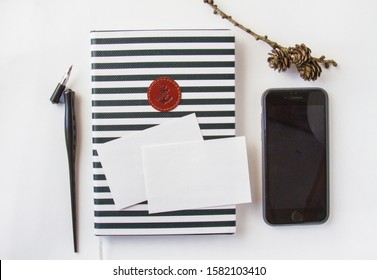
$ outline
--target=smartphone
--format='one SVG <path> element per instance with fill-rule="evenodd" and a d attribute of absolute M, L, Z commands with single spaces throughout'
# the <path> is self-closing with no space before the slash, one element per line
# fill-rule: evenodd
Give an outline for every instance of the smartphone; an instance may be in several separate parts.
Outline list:
<path fill-rule="evenodd" d="M 329 171 L 328 100 L 328 95 L 323 89 L 317 88 L 269 89 L 262 96 L 262 129 L 263 163 L 263 204 L 264 220 L 271 225 L 299 224 L 322 223 L 326 221 L 329 215 Z"/>

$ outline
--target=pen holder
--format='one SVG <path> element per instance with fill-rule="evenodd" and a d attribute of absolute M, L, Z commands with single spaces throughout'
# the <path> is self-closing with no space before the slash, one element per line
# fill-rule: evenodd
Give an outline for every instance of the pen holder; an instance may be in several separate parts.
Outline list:
<path fill-rule="evenodd" d="M 71 204 L 72 220 L 74 243 L 74 251 L 77 252 L 77 226 L 76 228 L 77 220 L 76 197 L 76 183 L 75 176 L 76 178 L 75 170 L 76 148 L 76 121 L 74 103 L 74 98 L 75 92 L 70 89 L 66 89 L 63 93 L 64 100 L 65 106 L 65 132 L 66 144 L 68 160 L 69 170 L 70 188 Z"/>
<path fill-rule="evenodd" d="M 71 206 L 72 223 L 73 233 L 74 252 L 77 252 L 77 221 L 76 198 L 75 164 L 76 152 L 76 122 L 74 104 L 74 97 L 75 93 L 71 89 L 65 88 L 67 83 L 72 69 L 72 64 L 64 75 L 61 81 L 57 86 L 54 91 L 50 99 L 53 104 L 57 104 L 63 95 L 65 106 L 65 133 L 67 153 L 68 157 L 69 173 L 70 186 Z"/>

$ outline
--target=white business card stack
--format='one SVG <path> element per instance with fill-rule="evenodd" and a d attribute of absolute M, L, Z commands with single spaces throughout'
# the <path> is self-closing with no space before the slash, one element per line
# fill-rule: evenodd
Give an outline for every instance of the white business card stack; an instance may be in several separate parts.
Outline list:
<path fill-rule="evenodd" d="M 201 208 L 240 204 L 251 202 L 250 186 L 246 144 L 244 137 L 237 137 L 209 140 L 203 140 L 195 114 L 191 114 L 184 117 L 175 119 L 142 131 L 136 132 L 98 146 L 97 151 L 100 159 L 117 209 L 121 210 L 148 200 L 148 210 L 150 214 Z"/>

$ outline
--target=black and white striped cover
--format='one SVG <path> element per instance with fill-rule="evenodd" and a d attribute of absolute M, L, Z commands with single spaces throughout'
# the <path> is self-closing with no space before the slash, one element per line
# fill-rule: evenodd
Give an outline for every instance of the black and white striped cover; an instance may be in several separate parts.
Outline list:
<path fill-rule="evenodd" d="M 142 130 L 174 118 L 181 117 L 194 112 L 197 117 L 204 139 L 211 139 L 235 136 L 235 38 L 230 30 L 140 30 L 136 31 L 91 31 L 92 105 L 93 160 L 95 235 L 147 235 L 170 234 L 203 234 L 234 233 L 236 228 L 236 207 L 232 206 L 180 211 L 149 215 L 147 209 L 147 201 L 119 212 L 115 209 L 107 181 L 96 152 L 96 146 L 136 131 Z M 170 112 L 158 112 L 147 102 L 147 89 L 153 80 L 162 76 L 167 76 L 177 81 L 182 90 L 182 100 L 179 106 Z"/>

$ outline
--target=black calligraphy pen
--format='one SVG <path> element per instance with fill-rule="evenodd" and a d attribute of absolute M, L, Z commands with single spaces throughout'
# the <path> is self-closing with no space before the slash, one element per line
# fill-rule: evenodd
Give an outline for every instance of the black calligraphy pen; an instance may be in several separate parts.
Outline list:
<path fill-rule="evenodd" d="M 74 252 L 78 252 L 77 243 L 77 220 L 76 197 L 75 167 L 76 141 L 76 125 L 74 103 L 74 97 L 75 93 L 71 89 L 65 88 L 71 73 L 72 67 L 71 65 L 68 70 L 63 77 L 61 81 L 57 86 L 53 94 L 50 99 L 51 103 L 58 104 L 60 99 L 63 94 L 65 106 L 65 133 L 69 170 L 70 188 L 72 221 L 73 233 Z"/>

